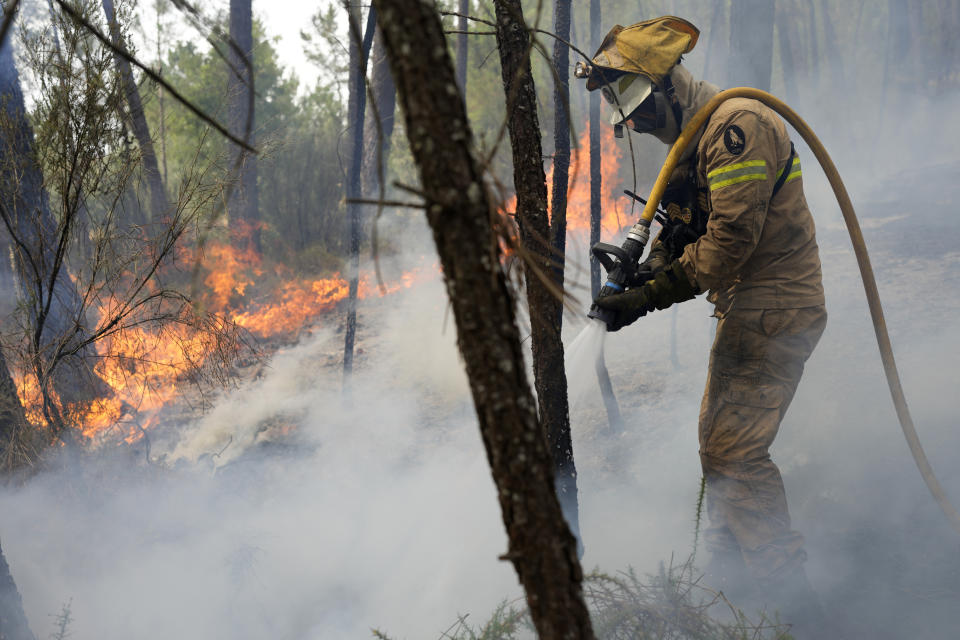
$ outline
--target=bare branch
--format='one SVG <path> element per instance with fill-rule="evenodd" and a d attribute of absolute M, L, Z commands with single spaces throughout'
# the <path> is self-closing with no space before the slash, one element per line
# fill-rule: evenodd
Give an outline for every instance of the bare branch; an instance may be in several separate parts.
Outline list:
<path fill-rule="evenodd" d="M 420 209 L 425 209 L 427 204 L 423 203 L 378 199 L 373 199 L 355 198 L 346 200 L 347 203 L 352 203 L 370 205 L 375 205 L 381 207 L 402 207 Z"/>
<path fill-rule="evenodd" d="M 257 150 L 248 144 L 247 140 L 241 140 L 228 131 L 229 130 L 190 101 L 163 79 L 161 75 L 146 65 L 142 63 L 125 48 L 114 44 L 109 37 L 88 21 L 65 0 L 55 0 L 65 14 L 85 28 L 113 52 L 123 57 L 146 74 L 152 80 L 161 86 L 167 91 L 179 102 L 203 121 L 207 123 L 232 142 L 249 152 L 256 154 Z"/>
<path fill-rule="evenodd" d="M 3 21 L 0 25 L 0 47 L 5 43 L 8 32 L 15 16 L 16 11 L 19 5 L 19 0 L 11 0 L 5 4 L 3 11 Z"/>

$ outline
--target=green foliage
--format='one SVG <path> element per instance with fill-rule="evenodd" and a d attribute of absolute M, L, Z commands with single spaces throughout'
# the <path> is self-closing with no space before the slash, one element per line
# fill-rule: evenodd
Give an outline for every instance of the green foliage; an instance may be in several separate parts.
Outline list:
<path fill-rule="evenodd" d="M 265 36 L 261 22 L 254 20 L 255 109 L 254 142 L 258 150 L 258 178 L 264 250 L 268 257 L 311 272 L 336 270 L 340 267 L 344 213 L 342 198 L 343 174 L 339 146 L 345 108 L 335 83 L 321 82 L 310 92 L 299 94 L 299 81 L 280 64 L 273 40 Z M 212 47 L 177 41 L 166 53 L 166 79 L 199 107 L 222 121 L 226 121 L 227 66 Z M 171 189 L 176 189 L 184 169 L 199 161 L 217 166 L 222 175 L 226 176 L 228 144 L 182 106 L 167 98 L 164 133 Z M 153 100 L 149 109 L 153 132 L 159 131 L 159 101 Z M 333 13 L 319 23 L 334 29 Z"/>
<path fill-rule="evenodd" d="M 302 114 L 296 99 L 298 84 L 296 77 L 285 75 L 272 42 L 264 36 L 262 25 L 254 20 L 254 60 L 255 116 L 254 131 L 257 145 L 276 135 Z M 166 54 L 165 79 L 200 109 L 223 122 L 227 121 L 226 104 L 228 77 L 227 64 L 210 46 L 199 47 L 193 42 L 176 42 Z M 222 162 L 227 144 L 221 137 L 207 134 L 208 126 L 180 104 L 167 97 L 164 128 L 166 137 L 167 163 L 172 176 L 176 176 L 187 166 L 192 165 L 197 154 L 205 162 Z M 148 111 L 152 131 L 159 131 L 159 101 L 153 100 Z"/>
<path fill-rule="evenodd" d="M 345 104 L 346 100 L 344 95 L 348 73 L 349 55 L 345 33 L 340 33 L 337 22 L 341 8 L 332 3 L 325 9 L 320 9 L 311 18 L 311 29 L 300 31 L 300 37 L 304 44 L 304 52 L 307 59 L 322 70 L 317 87 L 331 92 L 340 104 Z"/>

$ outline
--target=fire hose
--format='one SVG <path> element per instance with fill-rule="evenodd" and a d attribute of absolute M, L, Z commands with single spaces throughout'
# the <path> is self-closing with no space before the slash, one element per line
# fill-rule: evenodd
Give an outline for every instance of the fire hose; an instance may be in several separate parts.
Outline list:
<path fill-rule="evenodd" d="M 615 261 L 608 257 L 603 262 L 611 276 L 600 295 L 616 292 L 620 286 L 619 280 L 629 280 L 648 240 L 650 227 L 670 177 L 682 154 L 700 129 L 721 103 L 732 98 L 747 98 L 760 101 L 778 113 L 798 131 L 816 157 L 824 171 L 837 199 L 851 240 L 863 283 L 887 381 L 900 425 L 916 465 L 929 490 L 953 528 L 960 534 L 960 514 L 949 500 L 935 475 L 922 447 L 906 402 L 885 321 L 876 282 L 858 219 L 843 182 L 830 156 L 813 131 L 794 110 L 773 95 L 755 88 L 740 87 L 721 91 L 694 115 L 670 150 L 650 194 L 640 219 L 630 231 L 622 248 L 603 245 L 607 253 L 616 257 Z M 597 317 L 597 309 L 592 309 L 590 317 Z"/>

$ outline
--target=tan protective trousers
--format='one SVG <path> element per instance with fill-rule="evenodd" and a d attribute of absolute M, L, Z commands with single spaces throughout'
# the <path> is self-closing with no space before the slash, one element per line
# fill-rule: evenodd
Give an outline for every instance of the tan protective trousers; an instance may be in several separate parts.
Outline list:
<path fill-rule="evenodd" d="M 790 519 L 781 475 L 768 452 L 800 380 L 805 363 L 823 333 L 827 317 L 825 306 L 795 309 L 734 309 L 719 320 L 715 341 L 711 353 L 708 377 L 700 415 L 699 434 L 701 462 L 706 484 L 708 514 L 711 525 L 705 534 L 707 546 L 714 553 L 740 553 L 752 578 L 762 581 L 776 580 L 800 565 L 806 559 L 802 535 L 790 529 Z"/>

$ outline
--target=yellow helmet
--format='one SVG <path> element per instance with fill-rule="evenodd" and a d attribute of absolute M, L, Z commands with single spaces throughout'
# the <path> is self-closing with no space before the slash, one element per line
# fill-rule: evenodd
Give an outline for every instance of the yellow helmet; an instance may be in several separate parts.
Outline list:
<path fill-rule="evenodd" d="M 606 36 L 592 59 L 590 67 L 585 70 L 581 69 L 577 75 L 587 78 L 587 89 L 591 91 L 611 82 L 623 74 L 638 74 L 646 77 L 655 85 L 660 86 L 683 54 L 692 51 L 699 37 L 699 31 L 691 22 L 670 15 L 642 22 L 626 27 L 615 25 Z"/>

